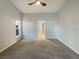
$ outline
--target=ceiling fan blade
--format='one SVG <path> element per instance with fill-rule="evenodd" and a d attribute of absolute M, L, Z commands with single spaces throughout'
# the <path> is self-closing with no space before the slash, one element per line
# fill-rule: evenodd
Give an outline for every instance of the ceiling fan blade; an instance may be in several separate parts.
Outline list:
<path fill-rule="evenodd" d="M 36 0 L 36 1 L 28 4 L 28 5 L 32 5 L 36 3 L 38 1 Z"/>
<path fill-rule="evenodd" d="M 27 5 L 33 5 L 35 3 L 33 2 L 34 3 L 30 3 Z"/>
<path fill-rule="evenodd" d="M 42 7 L 43 6 L 46 6 L 48 4 L 41 2 Z"/>

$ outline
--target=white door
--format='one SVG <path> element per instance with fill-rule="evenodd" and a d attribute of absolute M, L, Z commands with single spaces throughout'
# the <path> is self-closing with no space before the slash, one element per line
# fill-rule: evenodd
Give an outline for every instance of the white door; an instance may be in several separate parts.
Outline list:
<path fill-rule="evenodd" d="M 45 21 L 38 21 L 38 30 L 37 34 L 38 36 L 37 35 L 38 39 L 45 39 Z"/>

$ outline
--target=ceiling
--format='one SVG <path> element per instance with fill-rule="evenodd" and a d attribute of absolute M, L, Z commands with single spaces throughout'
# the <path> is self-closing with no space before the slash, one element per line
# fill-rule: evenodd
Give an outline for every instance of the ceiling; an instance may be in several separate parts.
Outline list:
<path fill-rule="evenodd" d="M 28 3 L 36 1 L 34 0 L 10 0 L 12 4 L 16 6 L 16 8 L 17 8 L 23 13 L 54 13 L 59 11 L 66 1 L 67 0 L 40 0 L 43 2 L 47 3 L 47 6 L 43 7 L 42 5 L 37 5 L 35 4 L 31 6 L 28 5 Z"/>

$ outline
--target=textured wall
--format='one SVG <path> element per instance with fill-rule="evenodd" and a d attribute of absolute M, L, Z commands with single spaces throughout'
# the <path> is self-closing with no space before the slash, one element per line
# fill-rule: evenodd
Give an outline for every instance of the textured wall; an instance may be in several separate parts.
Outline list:
<path fill-rule="evenodd" d="M 7 0 L 0 0 L 0 53 L 2 51 L 11 45 L 15 42 L 17 41 L 16 38 L 16 20 L 20 20 L 20 16 L 21 16 L 19 11 Z"/>
<path fill-rule="evenodd" d="M 79 54 L 79 45 L 78 47 L 79 43 L 79 0 L 67 0 L 66 4 L 65 4 L 58 14 L 59 20 L 61 31 L 59 34 L 61 34 L 61 36 L 59 36 L 60 40 L 63 42 L 72 49 Z"/>

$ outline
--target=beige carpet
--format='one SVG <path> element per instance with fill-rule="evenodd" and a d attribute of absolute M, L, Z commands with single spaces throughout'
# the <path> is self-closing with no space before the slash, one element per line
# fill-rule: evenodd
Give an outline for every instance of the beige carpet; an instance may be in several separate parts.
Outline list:
<path fill-rule="evenodd" d="M 60 42 L 58 40 L 52 39 L 53 40 L 48 41 L 50 40 L 38 40 L 34 41 L 36 40 L 32 41 L 22 40 L 18 42 L 6 50 L 0 54 L 0 59 L 79 59 L 79 56 L 75 53 Z"/>

